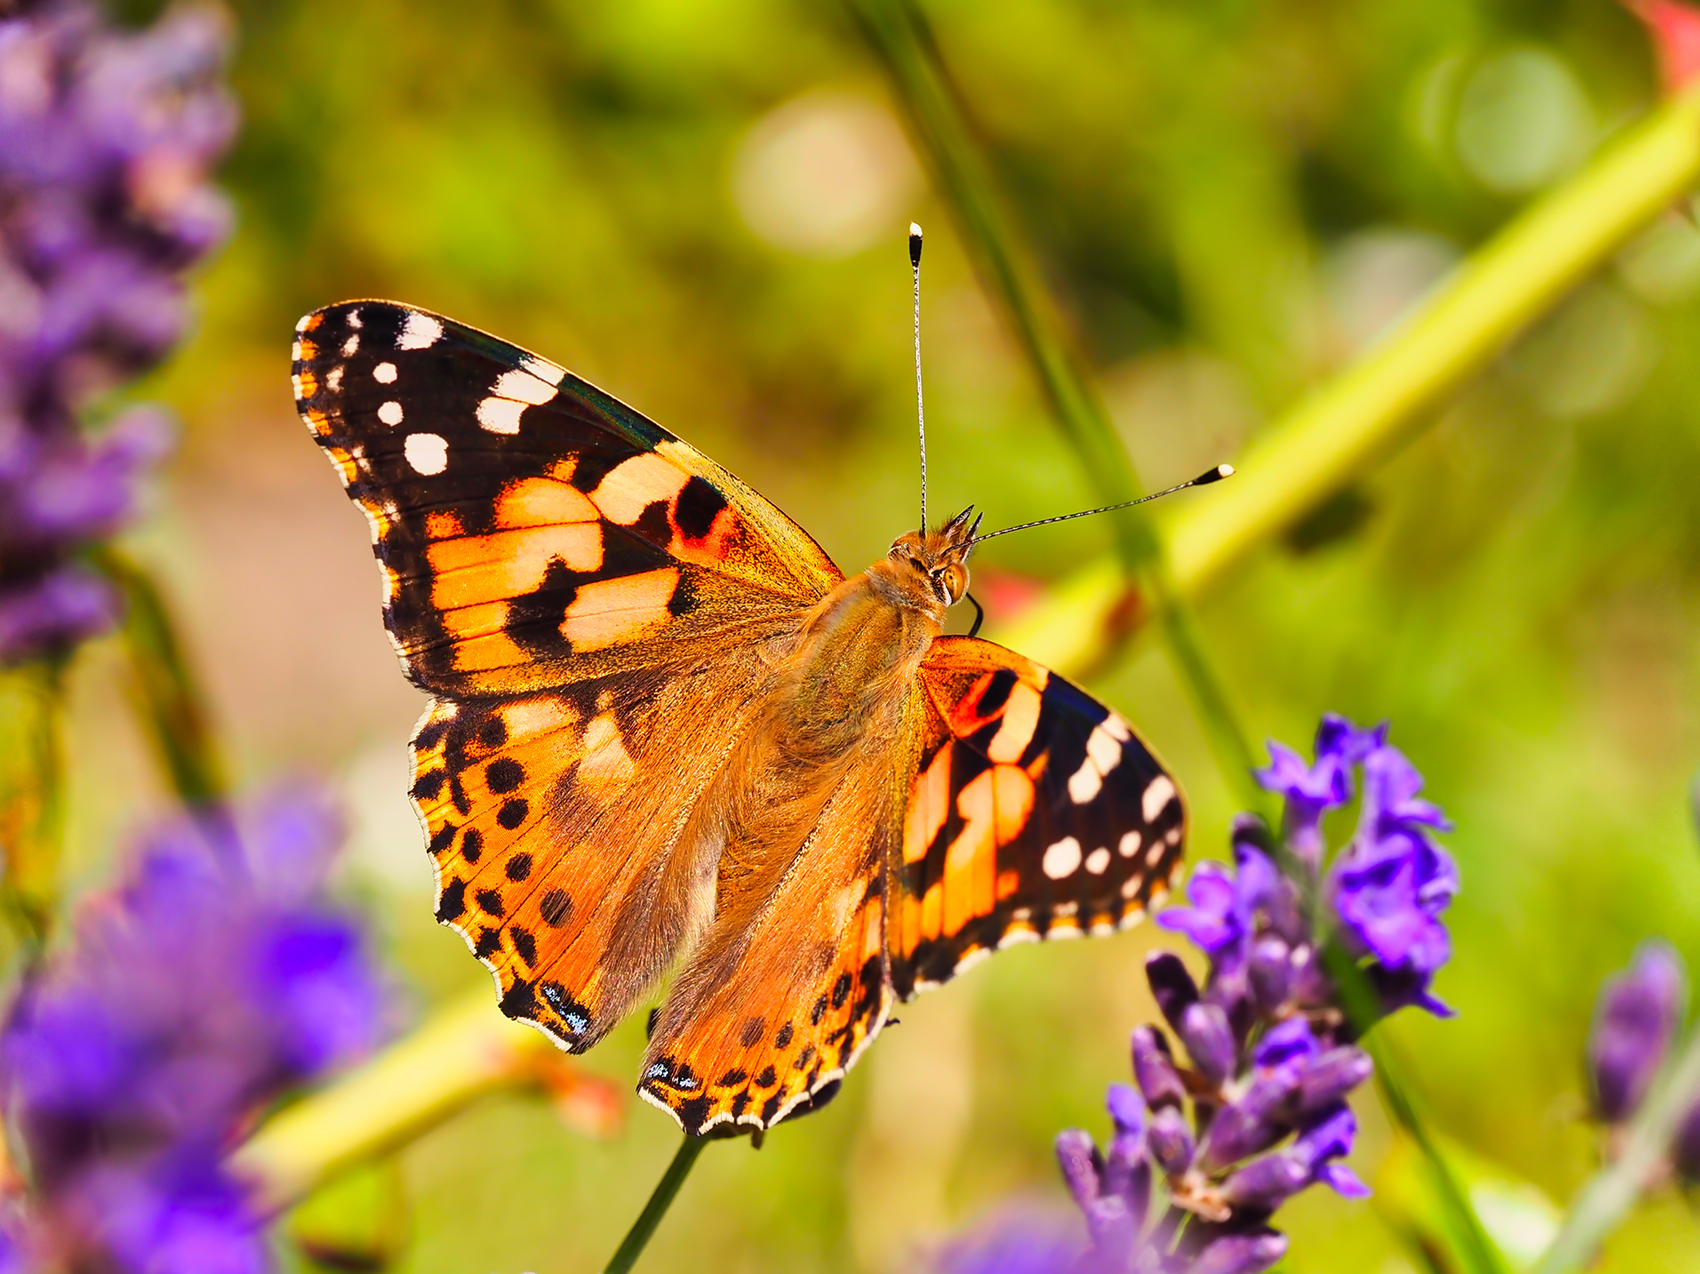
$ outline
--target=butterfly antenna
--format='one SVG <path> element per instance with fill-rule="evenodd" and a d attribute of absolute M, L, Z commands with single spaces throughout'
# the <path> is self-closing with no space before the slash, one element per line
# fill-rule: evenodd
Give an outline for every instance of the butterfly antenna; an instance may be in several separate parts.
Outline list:
<path fill-rule="evenodd" d="M 975 536 L 966 543 L 970 545 L 1013 532 L 1135 506 L 1161 498 L 1189 488 L 1210 484 L 1233 475 L 1234 467 L 1228 464 L 1221 464 L 1188 481 L 1137 499 L 1090 510 L 1052 517 L 1018 525 Z"/>
<path fill-rule="evenodd" d="M 920 462 L 921 494 L 921 507 L 920 532 L 924 536 L 927 530 L 926 498 L 927 484 L 926 451 L 920 341 L 920 264 L 923 242 L 922 231 L 918 224 L 910 223 L 908 243 L 913 277 L 914 342 Z"/>

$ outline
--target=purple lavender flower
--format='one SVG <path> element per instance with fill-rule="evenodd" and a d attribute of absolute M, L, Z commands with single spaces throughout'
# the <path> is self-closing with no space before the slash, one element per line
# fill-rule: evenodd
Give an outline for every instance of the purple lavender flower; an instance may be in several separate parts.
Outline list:
<path fill-rule="evenodd" d="M 372 1046 L 383 1023 L 380 989 L 353 921 L 325 905 L 321 889 L 340 830 L 331 809 L 310 790 L 282 790 L 239 813 L 187 815 L 144 838 L 118 888 L 84 904 L 70 946 L 32 974 L 0 1033 L 0 1099 L 26 1152 L 36 1192 L 27 1229 L 53 1250 L 91 1248 L 79 1261 L 104 1270 L 257 1274 L 269 1267 L 256 1219 L 239 1184 L 220 1166 L 220 1156 L 252 1112 Z"/>
<path fill-rule="evenodd" d="M 1386 725 L 1363 730 L 1342 717 L 1328 716 L 1318 731 L 1314 764 L 1275 743 L 1260 781 L 1287 798 L 1281 845 L 1258 819 L 1243 815 L 1232 827 L 1233 867 L 1201 863 L 1188 886 L 1190 905 L 1164 912 L 1158 923 L 1191 939 L 1208 958 L 1209 974 L 1202 988 L 1176 954 L 1159 951 L 1146 962 L 1151 991 L 1187 1063 L 1157 1026 L 1141 1026 L 1132 1033 L 1134 1088 L 1113 1085 L 1108 1100 L 1116 1135 L 1105 1153 L 1079 1129 L 1060 1134 L 1056 1150 L 1066 1183 L 1087 1221 L 1090 1249 L 1076 1262 L 1051 1268 L 1148 1274 L 1258 1274 L 1281 1260 L 1288 1243 L 1268 1222 L 1291 1196 L 1320 1183 L 1351 1199 L 1369 1191 L 1345 1163 L 1353 1147 L 1357 1125 L 1346 1098 L 1371 1076 L 1371 1060 L 1353 1040 L 1366 1023 L 1353 1020 L 1323 962 L 1324 944 L 1332 934 L 1380 996 L 1382 1013 L 1410 1004 L 1449 1013 L 1427 990 L 1451 950 L 1440 916 L 1458 888 L 1457 870 L 1431 834 L 1449 828 L 1439 810 L 1419 797 L 1423 780 L 1402 753 L 1388 744 Z M 1322 817 L 1349 804 L 1361 789 L 1361 811 L 1353 840 L 1328 862 Z M 1296 877 L 1284 876 L 1277 865 L 1282 849 Z"/>
<path fill-rule="evenodd" d="M 1629 969 L 1607 981 L 1601 993 L 1588 1046 L 1588 1060 L 1596 1113 L 1601 1121 L 1609 1125 L 1625 1122 L 1639 1106 L 1653 1078 L 1663 1062 L 1683 1015 L 1685 996 L 1684 974 L 1681 960 L 1667 944 L 1653 940 L 1642 945 Z"/>
<path fill-rule="evenodd" d="M 182 336 L 189 318 L 182 272 L 224 238 L 230 210 L 205 177 L 235 132 L 235 105 L 217 80 L 227 40 L 223 25 L 209 8 L 170 12 L 150 29 L 126 34 L 107 27 L 90 4 L 57 0 L 0 21 L 0 665 L 58 651 L 111 625 L 119 607 L 111 584 L 75 559 L 81 548 L 115 533 L 134 514 L 141 480 L 167 449 L 170 431 L 160 412 L 143 406 L 121 411 L 94 435 L 80 421 L 93 400 L 158 363 Z"/>

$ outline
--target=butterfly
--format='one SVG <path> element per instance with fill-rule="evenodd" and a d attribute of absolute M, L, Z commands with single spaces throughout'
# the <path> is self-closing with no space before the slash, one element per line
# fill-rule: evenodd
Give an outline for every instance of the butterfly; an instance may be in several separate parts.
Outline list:
<path fill-rule="evenodd" d="M 946 610 L 967 593 L 972 512 L 898 536 L 887 555 L 848 579 L 807 533 L 759 494 L 673 434 L 554 363 L 442 316 L 386 301 L 333 304 L 301 319 L 293 352 L 293 387 L 301 414 L 368 521 L 383 582 L 383 618 L 407 676 L 432 697 L 412 737 L 412 793 L 436 871 L 436 918 L 456 930 L 495 977 L 503 1013 L 539 1028 L 570 1053 L 588 1049 L 678 969 L 653 1020 L 638 1091 L 694 1134 L 758 1131 L 825 1103 L 899 1002 L 941 984 L 1003 946 L 1127 929 L 1164 895 L 1182 859 L 1186 814 L 1174 781 L 1120 715 L 1036 662 L 978 637 L 942 635 Z"/>

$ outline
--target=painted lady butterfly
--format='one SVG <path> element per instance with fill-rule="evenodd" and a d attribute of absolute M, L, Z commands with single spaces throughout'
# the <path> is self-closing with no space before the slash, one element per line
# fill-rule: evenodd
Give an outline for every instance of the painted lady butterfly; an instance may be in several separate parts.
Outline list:
<path fill-rule="evenodd" d="M 965 594 L 974 528 L 966 511 L 938 529 L 903 534 L 865 573 L 847 579 L 813 540 L 768 501 L 680 439 L 557 365 L 448 319 L 390 302 L 330 305 L 301 320 L 293 354 L 299 410 L 369 521 L 383 580 L 385 620 L 408 677 L 433 697 L 413 737 L 413 794 L 437 873 L 437 918 L 458 931 L 497 978 L 502 1012 L 535 1025 L 573 1053 L 590 1047 L 680 964 L 653 1028 L 638 1088 L 691 1132 L 760 1130 L 825 1102 L 899 1000 L 938 985 L 1005 945 L 1126 929 L 1164 893 L 1181 860 L 1185 815 L 1175 784 L 1121 717 L 1047 669 L 983 639 L 940 635 L 946 609 Z"/>

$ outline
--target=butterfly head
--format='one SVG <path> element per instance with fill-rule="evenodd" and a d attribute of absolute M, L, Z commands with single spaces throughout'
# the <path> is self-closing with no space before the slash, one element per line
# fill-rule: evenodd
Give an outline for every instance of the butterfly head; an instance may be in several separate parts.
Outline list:
<path fill-rule="evenodd" d="M 907 532 L 894 541 L 888 554 L 884 574 L 896 584 L 909 602 L 922 609 L 946 608 L 962 598 L 970 585 L 967 559 L 975 532 L 981 521 L 970 506 L 943 526 L 930 531 Z"/>

